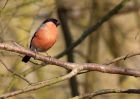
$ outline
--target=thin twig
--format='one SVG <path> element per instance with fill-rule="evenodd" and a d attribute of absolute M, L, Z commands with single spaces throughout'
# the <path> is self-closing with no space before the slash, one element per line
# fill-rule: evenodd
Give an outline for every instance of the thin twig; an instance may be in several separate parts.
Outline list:
<path fill-rule="evenodd" d="M 15 75 L 20 78 L 26 82 L 30 85 L 32 84 L 28 81 L 28 80 L 17 73 L 7 67 L 7 66 L 0 58 L 0 61 L 7 70 L 8 71 L 14 75 Z"/>
<path fill-rule="evenodd" d="M 133 57 L 139 55 L 140 55 L 140 52 L 134 52 L 136 53 L 132 53 L 122 56 L 121 56 L 112 60 L 103 64 L 108 65 L 109 65 L 117 62 L 121 60 L 126 60 L 128 58 Z"/>
<path fill-rule="evenodd" d="M 115 93 L 121 93 L 134 94 L 140 94 L 140 89 L 101 89 L 103 90 L 94 91 L 96 92 L 89 93 L 82 95 L 71 98 L 69 99 L 87 99 L 97 96 L 106 94 Z"/>
<path fill-rule="evenodd" d="M 9 0 L 6 0 L 6 1 L 3 7 L 1 8 L 4 9 L 8 3 Z"/>
<path fill-rule="evenodd" d="M 132 53 L 122 56 L 118 57 L 105 63 L 102 64 L 105 65 L 109 65 L 117 62 L 123 60 L 127 60 L 125 59 L 133 57 L 139 55 L 140 55 L 140 52 L 134 52 L 136 53 Z M 91 71 L 89 70 L 84 70 L 86 71 L 82 71 L 79 73 L 77 74 L 81 74 L 86 73 Z M 85 56 L 84 56 L 82 57 L 87 57 Z M 81 53 L 80 52 L 80 54 L 81 54 Z"/>

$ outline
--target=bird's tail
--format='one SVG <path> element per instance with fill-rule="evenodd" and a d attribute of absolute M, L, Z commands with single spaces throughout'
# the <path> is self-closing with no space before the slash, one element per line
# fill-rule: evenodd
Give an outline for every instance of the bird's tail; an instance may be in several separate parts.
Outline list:
<path fill-rule="evenodd" d="M 30 59 L 32 57 L 28 56 L 24 56 L 22 60 L 23 62 L 27 63 Z"/>

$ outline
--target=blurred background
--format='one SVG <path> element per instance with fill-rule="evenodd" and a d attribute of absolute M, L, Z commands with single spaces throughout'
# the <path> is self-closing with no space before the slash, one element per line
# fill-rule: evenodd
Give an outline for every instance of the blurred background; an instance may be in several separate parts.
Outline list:
<path fill-rule="evenodd" d="M 59 31 L 59 36 L 55 45 L 46 53 L 40 53 L 47 55 L 55 56 L 62 52 L 66 48 L 74 41 L 78 39 L 82 33 L 94 24 L 113 8 L 122 0 L 0 0 L 0 42 L 7 42 L 7 43 L 15 41 L 16 42 L 27 49 L 29 45 L 30 40 L 33 34 L 43 21 L 47 18 L 56 18 L 61 22 L 61 26 L 58 27 Z M 113 59 L 123 55 L 140 51 L 140 0 L 130 0 L 122 10 L 108 21 L 101 26 L 98 30 L 87 37 L 84 41 L 68 54 L 59 59 L 72 62 L 82 63 L 89 62 L 93 62 L 102 64 L 108 62 Z M 140 84 L 139 83 L 140 79 L 138 78 L 126 76 L 109 74 L 101 73 L 92 71 L 87 73 L 81 74 L 70 80 L 64 81 L 51 86 L 47 87 L 31 92 L 24 94 L 19 95 L 9 99 L 66 99 L 77 95 L 86 93 L 91 92 L 102 89 L 115 89 L 140 88 Z M 22 56 L 11 52 L 1 51 L 0 49 L 0 57 L 8 67 L 26 78 L 31 82 L 36 82 L 54 78 L 65 74 L 69 72 L 64 69 L 57 66 L 50 65 L 37 69 L 40 66 L 30 62 L 26 64 L 21 62 Z M 27 83 L 21 79 L 15 76 L 8 72 L 2 64 L 0 64 L 0 94 L 6 93 L 26 87 Z M 114 65 L 127 67 L 136 69 L 140 69 L 140 56 L 136 56 L 116 63 Z M 108 95 L 103 95 L 95 97 L 94 99 L 140 99 L 140 95 L 126 94 L 110 94 Z M 32 59 L 31 61 L 38 63 L 42 62 Z"/>

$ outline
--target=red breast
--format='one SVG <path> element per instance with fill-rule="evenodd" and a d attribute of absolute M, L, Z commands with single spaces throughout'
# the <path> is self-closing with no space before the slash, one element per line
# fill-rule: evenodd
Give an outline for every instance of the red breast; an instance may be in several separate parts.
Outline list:
<path fill-rule="evenodd" d="M 31 41 L 31 46 L 37 50 L 38 51 L 46 51 L 53 46 L 56 41 L 57 37 L 57 29 L 56 25 L 52 22 L 48 22 L 46 23 L 38 29 Z"/>

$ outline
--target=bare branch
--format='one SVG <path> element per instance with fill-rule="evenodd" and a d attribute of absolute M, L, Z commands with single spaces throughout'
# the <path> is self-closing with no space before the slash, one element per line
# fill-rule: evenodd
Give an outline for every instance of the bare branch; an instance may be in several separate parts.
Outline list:
<path fill-rule="evenodd" d="M 12 92 L 5 94 L 1 95 L 0 98 L 1 99 L 10 97 L 24 93 L 31 91 L 33 91 L 44 87 L 47 86 L 57 83 L 63 81 L 67 79 L 69 79 L 77 74 L 80 70 L 81 69 L 75 69 L 73 70 L 68 74 L 58 78 L 50 80 L 42 81 L 44 82 L 39 82 L 39 84 L 35 84 L 33 87 L 33 85 L 23 88 L 23 89 Z"/>
<path fill-rule="evenodd" d="M 96 91 L 92 93 L 89 93 L 82 95 L 71 98 L 69 99 L 87 99 L 97 96 L 106 94 L 115 93 L 121 93 L 134 94 L 140 94 L 140 89 L 117 89 L 119 90 L 115 89 L 101 89 L 103 90 Z"/>
<path fill-rule="evenodd" d="M 21 47 L 15 46 L 5 43 L 0 43 L 0 49 L 1 49 L 14 52 L 22 54 L 25 54 L 29 56 L 33 57 L 38 60 L 46 62 L 50 64 L 56 65 L 64 68 L 70 70 L 72 70 L 78 67 L 79 68 L 83 67 L 83 70 L 86 70 L 97 71 L 105 73 L 118 74 L 127 75 L 131 76 L 140 77 L 140 71 L 132 69 L 124 68 L 116 66 L 108 66 L 99 64 L 91 63 L 83 63 L 79 64 L 77 63 L 73 63 L 61 61 L 57 59 L 53 58 L 49 56 L 47 56 L 41 55 L 25 49 Z"/>
<path fill-rule="evenodd" d="M 117 62 L 123 60 L 127 60 L 125 59 L 133 57 L 139 55 L 140 55 L 140 52 L 134 52 L 136 53 L 132 53 L 122 56 L 118 57 L 103 64 L 104 65 L 109 65 Z M 81 74 L 86 73 L 91 71 L 89 70 L 85 70 L 87 71 L 82 71 L 79 73 L 77 74 Z M 77 51 L 78 53 L 79 54 L 87 59 L 88 57 Z M 89 61 L 91 60 L 89 59 L 88 59 Z"/>
<path fill-rule="evenodd" d="M 36 90 L 44 87 L 47 86 L 63 81 L 67 79 L 69 79 L 74 76 L 81 72 L 83 70 L 98 71 L 98 72 L 114 74 L 119 74 L 131 76 L 140 77 L 140 71 L 138 70 L 131 69 L 127 68 L 124 68 L 116 66 L 108 66 L 99 64 L 91 63 L 83 63 L 79 64 L 77 63 L 73 63 L 61 61 L 57 59 L 53 58 L 49 56 L 47 56 L 41 55 L 31 51 L 27 50 L 20 46 L 20 47 L 16 45 L 17 46 L 5 43 L 0 43 L 0 49 L 2 50 L 14 52 L 21 54 L 28 55 L 35 58 L 35 59 L 46 62 L 50 64 L 56 65 L 64 68 L 70 70 L 72 70 L 72 72 L 70 72 L 70 73 L 66 75 L 55 79 L 43 81 L 44 82 L 35 83 L 35 85 L 33 84 L 23 89 L 19 90 L 9 93 L 5 94 L 0 96 L 0 98 L 10 97 L 13 96 L 27 92 Z"/>
<path fill-rule="evenodd" d="M 85 37 L 89 37 L 87 36 L 89 35 L 95 31 L 102 25 L 116 14 L 124 7 L 125 3 L 126 3 L 130 0 L 123 0 L 117 5 L 103 17 L 99 20 L 98 20 L 96 24 L 93 25 L 85 31 L 83 33 L 79 38 L 80 39 L 78 39 L 74 42 L 70 45 L 72 46 L 70 46 L 65 50 L 63 52 L 56 56 L 58 58 L 63 56 L 71 50 L 73 49 L 87 38 Z"/>
<path fill-rule="evenodd" d="M 140 55 L 140 52 L 134 52 L 136 53 L 132 53 L 122 56 L 121 56 L 112 60 L 103 64 L 107 65 L 112 64 L 121 60 L 126 60 L 128 58 L 133 57 L 139 55 Z"/>
<path fill-rule="evenodd" d="M 28 80 L 17 73 L 7 67 L 7 66 L 0 58 L 0 61 L 7 70 L 8 71 L 12 73 L 14 75 L 15 75 L 20 78 L 26 82 L 30 85 L 32 84 L 28 81 Z"/>
<path fill-rule="evenodd" d="M 127 59 L 135 56 L 140 55 L 140 52 L 136 52 L 134 53 L 130 53 L 126 55 L 120 56 L 112 60 L 107 61 L 109 62 L 102 63 L 105 65 L 109 65 L 117 62 L 122 60 L 126 60 Z M 74 52 L 78 54 L 85 59 L 87 59 L 90 63 L 91 61 L 91 59 L 87 56 L 85 55 L 81 52 L 77 50 L 74 50 Z"/>
<path fill-rule="evenodd" d="M 1 8 L 4 9 L 5 8 L 9 0 L 6 0 L 4 6 Z"/>

